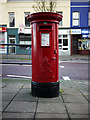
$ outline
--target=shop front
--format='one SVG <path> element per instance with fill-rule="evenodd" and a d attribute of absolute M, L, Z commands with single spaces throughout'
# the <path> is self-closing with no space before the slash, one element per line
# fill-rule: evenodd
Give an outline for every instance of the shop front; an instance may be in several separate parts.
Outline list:
<path fill-rule="evenodd" d="M 58 40 L 59 38 L 58 42 L 59 48 L 59 55 L 70 55 L 70 46 L 71 48 L 70 43 L 70 29 L 59 29 L 59 35 Z"/>
<path fill-rule="evenodd" d="M 88 29 L 71 29 L 71 55 L 75 54 L 86 55 L 90 55 L 90 40 L 88 36 Z"/>
<path fill-rule="evenodd" d="M 4 44 L 7 43 L 7 27 L 5 26 L 0 26 L 0 44 Z M 7 53 L 7 47 L 3 45 L 1 45 L 0 48 L 0 54 L 4 54 Z"/>
<path fill-rule="evenodd" d="M 19 46 L 18 53 L 19 54 L 31 54 L 31 52 L 29 51 L 31 51 L 30 47 L 31 43 L 31 29 L 27 28 L 29 29 L 25 29 L 22 27 L 18 29 L 18 30 L 19 44 L 23 44 L 24 46 Z M 26 46 L 27 44 L 29 46 Z M 21 31 L 20 32 L 20 30 L 21 30 Z M 26 44 L 26 45 L 25 45 L 25 44 Z"/>
<path fill-rule="evenodd" d="M 7 36 L 8 40 L 7 38 L 7 43 L 12 44 L 18 44 L 18 29 L 16 28 L 8 28 L 7 31 Z M 8 48 L 8 53 L 11 54 L 17 54 L 18 52 L 18 46 L 12 45 L 14 46 L 10 45 Z"/>

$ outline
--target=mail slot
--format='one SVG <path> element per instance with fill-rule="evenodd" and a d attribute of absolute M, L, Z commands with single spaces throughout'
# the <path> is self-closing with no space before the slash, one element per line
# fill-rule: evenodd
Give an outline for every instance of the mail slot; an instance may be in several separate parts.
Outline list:
<path fill-rule="evenodd" d="M 32 95 L 39 97 L 55 97 L 59 96 L 59 85 L 58 64 L 58 29 L 58 25 L 61 20 L 62 20 L 62 16 L 60 14 L 51 12 L 41 12 L 37 13 L 34 13 L 30 15 L 27 17 L 30 22 L 31 22 L 32 34 L 32 76 L 31 89 Z"/>

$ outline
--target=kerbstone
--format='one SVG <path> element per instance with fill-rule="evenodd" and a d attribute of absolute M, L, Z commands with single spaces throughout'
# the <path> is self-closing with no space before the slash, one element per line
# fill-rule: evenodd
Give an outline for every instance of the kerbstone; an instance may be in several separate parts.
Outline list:
<path fill-rule="evenodd" d="M 2 116 L 3 118 L 30 118 L 30 120 L 32 120 L 34 118 L 34 113 L 3 113 L 3 115 Z M 32 119 L 31 118 L 32 118 Z"/>
<path fill-rule="evenodd" d="M 41 113 L 37 113 L 35 118 L 50 118 L 48 120 L 51 118 L 53 119 L 54 118 L 63 118 L 65 120 L 65 118 L 68 118 L 68 116 L 67 114 L 51 114 Z M 70 119 L 66 119 L 68 120 Z"/>

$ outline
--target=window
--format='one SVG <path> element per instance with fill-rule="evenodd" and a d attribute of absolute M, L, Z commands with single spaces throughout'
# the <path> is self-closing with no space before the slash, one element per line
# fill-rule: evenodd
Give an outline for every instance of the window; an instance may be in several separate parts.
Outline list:
<path fill-rule="evenodd" d="M 59 22 L 59 26 L 62 26 L 63 24 L 63 18 L 62 21 Z M 63 15 L 63 12 L 61 10 L 60 12 L 56 12 L 58 13 L 62 15 Z"/>
<path fill-rule="evenodd" d="M 59 44 L 59 49 L 64 50 L 68 50 L 68 35 L 59 35 L 59 41 L 58 46 Z"/>
<path fill-rule="evenodd" d="M 31 13 L 30 12 L 26 12 L 24 13 L 25 15 L 25 27 L 30 27 L 30 23 L 28 19 L 27 20 L 27 16 Z"/>
<path fill-rule="evenodd" d="M 31 45 L 32 44 L 31 41 L 31 34 L 19 34 L 19 43 L 22 44 L 26 44 Z M 22 50 L 28 50 L 28 47 L 30 46 L 19 46 L 19 49 Z"/>
<path fill-rule="evenodd" d="M 16 13 L 13 12 L 9 13 L 9 27 L 15 27 L 15 14 Z"/>
<path fill-rule="evenodd" d="M 79 26 L 79 12 L 73 12 L 73 26 Z"/>
<path fill-rule="evenodd" d="M 81 50 L 90 50 L 90 40 L 88 39 L 84 39 L 86 38 L 82 39 L 78 39 L 78 49 Z"/>
<path fill-rule="evenodd" d="M 90 27 L 90 12 L 88 12 L 88 24 Z"/>
<path fill-rule="evenodd" d="M 14 35 L 8 36 L 9 38 L 9 43 L 11 44 L 15 44 L 16 43 L 16 39 Z M 9 53 L 15 53 L 16 51 L 16 46 L 14 45 L 10 45 L 9 48 Z"/>

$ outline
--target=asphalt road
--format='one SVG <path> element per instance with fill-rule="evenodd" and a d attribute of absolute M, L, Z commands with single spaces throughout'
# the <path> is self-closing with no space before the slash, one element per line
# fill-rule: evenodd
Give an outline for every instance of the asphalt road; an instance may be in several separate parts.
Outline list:
<path fill-rule="evenodd" d="M 86 63 L 75 63 L 65 62 L 61 62 L 59 65 L 59 77 L 60 79 L 69 80 L 88 80 L 88 64 Z M 2 77 L 5 78 L 26 78 L 28 79 L 32 77 L 32 66 L 30 65 L 21 65 L 7 64 L 3 64 L 2 67 Z"/>

